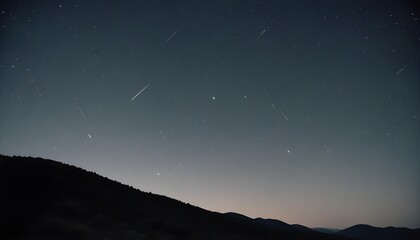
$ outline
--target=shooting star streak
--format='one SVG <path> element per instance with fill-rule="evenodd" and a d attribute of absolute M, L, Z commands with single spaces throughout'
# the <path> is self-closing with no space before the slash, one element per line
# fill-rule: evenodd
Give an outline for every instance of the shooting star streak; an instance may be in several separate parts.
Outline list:
<path fill-rule="evenodd" d="M 274 104 L 270 102 L 271 107 L 274 109 L 276 109 Z"/>
<path fill-rule="evenodd" d="M 167 42 L 177 33 L 177 29 L 175 32 L 166 39 L 166 43 Z"/>
<path fill-rule="evenodd" d="M 89 133 L 88 136 L 91 140 L 92 138 L 92 137 Z"/>
<path fill-rule="evenodd" d="M 398 75 L 405 69 L 406 65 L 404 65 L 395 75 L 397 76 Z"/>
<path fill-rule="evenodd" d="M 281 109 L 278 109 L 282 116 L 286 121 L 287 123 L 289 120 L 286 115 L 285 115 Z M 275 110 L 277 110 L 275 106 L 271 101 L 270 103 L 271 107 Z"/>
<path fill-rule="evenodd" d="M 78 106 L 77 108 L 78 110 L 84 119 L 86 119 L 86 118 L 84 114 Z"/>
<path fill-rule="evenodd" d="M 279 109 L 280 112 L 283 117 L 286 121 L 287 123 L 289 121 L 285 114 Z"/>
<path fill-rule="evenodd" d="M 139 91 L 131 100 L 132 102 L 136 97 L 137 99 L 137 96 L 141 94 L 145 89 L 147 89 L 150 84 L 147 84 L 144 88 Z"/>
<path fill-rule="evenodd" d="M 268 26 L 268 28 L 275 22 L 276 18 L 276 17 L 272 19 Z"/>
<path fill-rule="evenodd" d="M 174 171 L 176 169 L 183 164 L 184 160 L 180 161 L 173 169 Z"/>
<path fill-rule="evenodd" d="M 266 31 L 266 29 L 263 29 L 263 30 L 260 34 L 257 40 L 261 38 L 262 36 Z"/>

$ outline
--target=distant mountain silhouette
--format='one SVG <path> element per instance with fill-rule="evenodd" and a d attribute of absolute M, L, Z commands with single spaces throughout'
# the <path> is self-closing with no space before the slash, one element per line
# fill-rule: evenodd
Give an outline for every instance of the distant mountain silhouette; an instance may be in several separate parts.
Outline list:
<path fill-rule="evenodd" d="M 335 233 L 340 231 L 340 229 L 328 228 L 317 227 L 315 228 L 311 228 L 314 230 L 319 232 L 328 233 Z"/>
<path fill-rule="evenodd" d="M 283 230 L 288 229 L 294 229 L 294 227 L 286 223 L 279 220 L 274 219 L 270 219 L 256 218 L 255 221 L 261 224 L 274 228 Z"/>
<path fill-rule="evenodd" d="M 0 188 L 1 192 L 0 203 L 0 239 L 181 239 L 319 239 L 344 240 L 350 238 L 335 235 L 316 232 L 301 226 L 289 225 L 277 220 L 252 219 L 236 213 L 229 213 L 223 214 L 209 211 L 166 197 L 141 191 L 86 170 L 51 160 L 27 157 L 9 157 L 0 155 Z"/>
<path fill-rule="evenodd" d="M 420 229 L 397 228 L 393 227 L 380 228 L 362 224 L 359 224 L 337 232 L 336 235 L 344 236 L 358 240 L 369 240 L 373 239 L 378 240 L 420 240 Z"/>
<path fill-rule="evenodd" d="M 271 228 L 274 228 L 282 230 L 290 230 L 307 231 L 312 232 L 313 230 L 304 226 L 296 224 L 291 225 L 276 219 L 269 219 L 257 218 L 253 219 L 241 214 L 236 213 L 232 212 L 225 213 L 225 215 L 227 215 L 231 217 L 245 221 L 252 222 L 267 226 Z"/>

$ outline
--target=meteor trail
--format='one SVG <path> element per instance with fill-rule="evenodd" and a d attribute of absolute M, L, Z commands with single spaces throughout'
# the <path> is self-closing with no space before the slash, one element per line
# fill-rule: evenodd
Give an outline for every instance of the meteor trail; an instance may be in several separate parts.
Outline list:
<path fill-rule="evenodd" d="M 286 121 L 287 123 L 289 121 L 285 114 L 279 109 L 280 112 L 283 117 Z"/>
<path fill-rule="evenodd" d="M 147 88 L 149 88 L 147 87 L 151 84 L 147 84 L 144 88 L 139 91 L 131 100 L 132 101 L 139 95 Z"/>
<path fill-rule="evenodd" d="M 179 166 L 183 164 L 184 160 L 181 161 L 173 168 L 174 170 L 178 168 Z"/>
<path fill-rule="evenodd" d="M 274 104 L 272 103 L 269 104 L 271 105 L 273 109 L 276 109 Z"/>
<path fill-rule="evenodd" d="M 166 43 L 167 42 L 177 33 L 177 29 L 175 32 L 166 39 Z"/>
<path fill-rule="evenodd" d="M 281 109 L 278 109 L 282 116 L 286 121 L 287 123 L 289 121 L 287 117 L 283 112 Z M 271 107 L 275 110 L 277 110 L 275 106 L 271 101 L 270 103 Z"/>
<path fill-rule="evenodd" d="M 257 39 L 258 41 L 266 31 L 266 29 L 262 29 L 264 30 L 262 31 Z"/>
<path fill-rule="evenodd" d="M 405 69 L 406 65 L 404 65 L 395 75 L 397 76 L 398 75 Z"/>
<path fill-rule="evenodd" d="M 84 119 L 86 119 L 86 118 L 84 114 L 78 106 L 77 108 L 78 110 Z"/>

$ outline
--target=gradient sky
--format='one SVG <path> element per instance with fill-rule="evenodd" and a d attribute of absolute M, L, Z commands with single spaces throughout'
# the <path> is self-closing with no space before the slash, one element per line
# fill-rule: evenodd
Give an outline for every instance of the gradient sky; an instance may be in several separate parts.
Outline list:
<path fill-rule="evenodd" d="M 320 226 L 342 228 L 361 223 L 382 226 L 420 227 L 420 83 L 420 12 L 413 1 L 249 1 L 164 0 L 148 1 L 18 1 L 0 3 L 0 154 L 38 156 L 76 165 L 143 190 L 161 194 L 211 210 L 222 212 L 234 211 L 253 217 L 274 218 L 311 227 Z"/>

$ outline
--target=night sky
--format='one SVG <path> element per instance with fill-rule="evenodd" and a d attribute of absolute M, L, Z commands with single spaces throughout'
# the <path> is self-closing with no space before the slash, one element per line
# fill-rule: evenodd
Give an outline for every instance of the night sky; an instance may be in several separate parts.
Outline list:
<path fill-rule="evenodd" d="M 342 228 L 361 223 L 384 227 L 389 225 L 420 228 L 420 12 L 414 1 L 238 1 L 175 0 L 137 1 L 34 1 L 1 1 L 0 10 L 0 154 L 49 158 L 78 166 L 146 191 L 168 196 L 209 210 L 221 212 L 235 211 L 252 217 L 276 218 L 289 223 L 297 223 L 312 227 L 318 226 Z"/>

